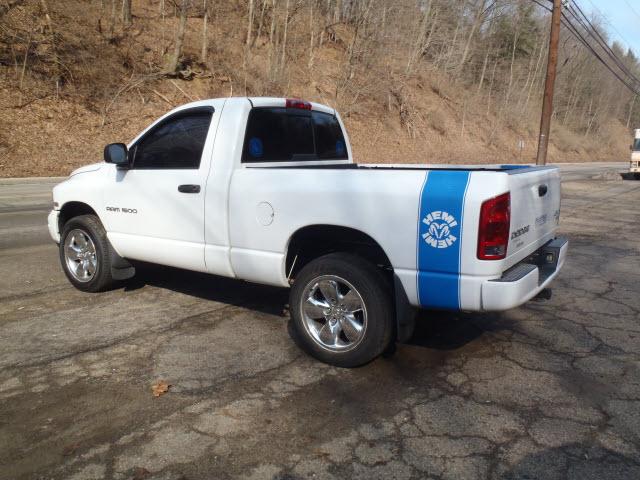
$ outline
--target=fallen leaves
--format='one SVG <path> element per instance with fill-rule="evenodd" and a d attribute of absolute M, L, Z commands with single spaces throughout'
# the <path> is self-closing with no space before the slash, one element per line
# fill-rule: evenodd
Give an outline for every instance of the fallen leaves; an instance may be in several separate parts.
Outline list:
<path fill-rule="evenodd" d="M 133 480 L 143 480 L 149 477 L 151 474 L 146 468 L 142 467 L 136 467 L 133 472 Z"/>
<path fill-rule="evenodd" d="M 74 455 L 76 451 L 80 448 L 80 444 L 78 443 L 74 443 L 76 444 L 71 444 L 64 447 L 62 451 L 62 455 L 65 456 L 69 456 Z"/>
<path fill-rule="evenodd" d="M 157 382 L 153 384 L 151 388 L 153 393 L 154 398 L 155 397 L 159 397 L 164 394 L 167 393 L 171 385 L 164 380 L 158 380 Z"/>

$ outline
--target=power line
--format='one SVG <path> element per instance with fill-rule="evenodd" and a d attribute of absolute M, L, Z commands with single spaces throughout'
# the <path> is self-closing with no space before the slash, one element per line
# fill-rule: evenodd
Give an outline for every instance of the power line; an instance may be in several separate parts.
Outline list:
<path fill-rule="evenodd" d="M 633 12 L 638 19 L 640 19 L 640 15 L 632 6 L 628 1 L 629 0 L 624 0 L 624 1 L 632 12 Z"/>
<path fill-rule="evenodd" d="M 568 30 L 589 52 L 593 54 L 602 65 L 608 70 L 625 86 L 634 94 L 640 95 L 640 80 L 631 74 L 631 78 L 624 78 L 599 54 L 571 21 L 564 11 L 562 13 L 562 23 Z M 574 12 L 568 10 L 570 15 L 581 24 L 583 29 L 587 31 L 592 37 L 597 38 L 597 36 L 591 32 L 588 26 L 583 24 Z M 551 12 L 551 9 L 537 0 L 531 0 L 545 10 Z M 611 55 L 615 58 L 614 63 L 620 68 L 621 61 L 611 50 Z M 604 48 L 597 39 L 596 41 L 601 48 Z M 629 75 L 625 71 L 625 76 Z"/>
<path fill-rule="evenodd" d="M 636 84 L 634 87 L 633 83 L 629 83 L 628 79 L 624 78 L 616 71 L 606 61 L 592 46 L 580 32 L 577 27 L 573 24 L 567 16 L 563 14 L 565 22 L 563 23 L 569 30 L 602 64 L 608 70 L 624 85 L 634 94 L 640 94 L 640 89 Z"/>
<path fill-rule="evenodd" d="M 613 30 L 618 34 L 619 38 L 623 40 L 626 44 L 628 49 L 632 49 L 631 44 L 622 34 L 615 26 L 605 14 L 594 4 L 592 0 L 588 0 L 592 7 Z M 627 5 L 631 6 L 628 3 Z M 625 2 L 628 0 L 624 0 Z"/>
<path fill-rule="evenodd" d="M 596 42 L 611 59 L 622 72 L 634 83 L 640 87 L 640 80 L 631 72 L 620 58 L 619 58 L 599 32 L 589 20 L 575 0 L 573 0 L 573 6 L 569 3 L 567 6 L 567 10 Z"/>

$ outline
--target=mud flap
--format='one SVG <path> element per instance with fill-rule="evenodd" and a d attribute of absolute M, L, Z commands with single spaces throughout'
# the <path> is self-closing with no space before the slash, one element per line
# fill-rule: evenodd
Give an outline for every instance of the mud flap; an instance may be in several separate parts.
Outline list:
<path fill-rule="evenodd" d="M 397 333 L 396 338 L 396 342 L 401 343 L 407 342 L 413 334 L 415 326 L 416 309 L 412 306 L 411 306 L 403 286 L 399 278 L 394 273 L 394 283 L 396 323 Z"/>
<path fill-rule="evenodd" d="M 108 240 L 109 244 L 110 255 L 111 273 L 113 280 L 127 280 L 135 275 L 135 268 L 125 259 L 120 256 L 115 250 L 111 244 Z"/>

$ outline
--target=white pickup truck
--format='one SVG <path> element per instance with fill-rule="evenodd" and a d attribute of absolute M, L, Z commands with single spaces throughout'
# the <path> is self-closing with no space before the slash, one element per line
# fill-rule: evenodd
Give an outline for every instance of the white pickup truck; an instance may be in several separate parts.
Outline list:
<path fill-rule="evenodd" d="M 104 162 L 82 167 L 53 189 L 53 208 L 47 220 L 51 236 L 59 245 L 60 259 L 68 280 L 77 288 L 94 293 L 132 276 L 137 260 L 290 288 L 290 311 L 295 330 L 305 348 L 318 359 L 339 366 L 356 366 L 372 360 L 395 342 L 405 340 L 412 332 L 413 307 L 479 311 L 511 309 L 539 294 L 558 273 L 565 259 L 568 240 L 555 236 L 560 214 L 560 178 L 558 168 L 521 166 L 359 165 L 353 162 L 351 147 L 340 116 L 333 108 L 292 98 L 242 98 L 211 99 L 180 106 L 156 121 L 129 144 L 111 144 L 105 147 Z"/>

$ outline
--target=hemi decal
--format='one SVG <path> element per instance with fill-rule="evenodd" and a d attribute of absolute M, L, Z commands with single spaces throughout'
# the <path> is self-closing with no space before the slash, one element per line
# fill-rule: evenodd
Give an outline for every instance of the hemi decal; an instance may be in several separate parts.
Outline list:
<path fill-rule="evenodd" d="M 432 170 L 427 173 L 420 197 L 417 248 L 417 290 L 420 304 L 425 307 L 452 309 L 460 309 L 459 291 L 461 245 L 464 204 L 470 173 L 466 171 L 454 170 Z"/>

